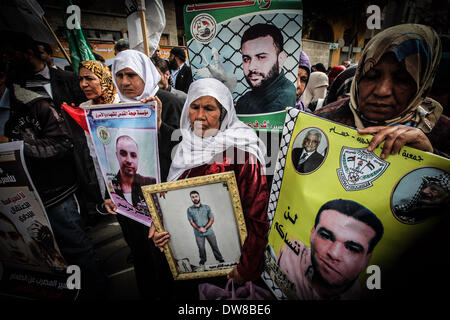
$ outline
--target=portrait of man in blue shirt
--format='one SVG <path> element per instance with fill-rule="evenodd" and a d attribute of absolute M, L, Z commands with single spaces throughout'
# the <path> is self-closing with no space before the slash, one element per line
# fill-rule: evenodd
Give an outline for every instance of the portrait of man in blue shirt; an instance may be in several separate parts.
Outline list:
<path fill-rule="evenodd" d="M 205 244 L 205 238 L 210 245 L 216 260 L 220 263 L 225 262 L 218 247 L 215 234 L 212 226 L 214 222 L 214 216 L 209 206 L 201 203 L 199 193 L 194 190 L 190 192 L 190 197 L 193 203 L 194 204 L 187 209 L 187 217 L 191 225 L 194 229 L 194 233 L 199 251 L 200 259 L 199 265 L 203 266 L 207 260 Z"/>

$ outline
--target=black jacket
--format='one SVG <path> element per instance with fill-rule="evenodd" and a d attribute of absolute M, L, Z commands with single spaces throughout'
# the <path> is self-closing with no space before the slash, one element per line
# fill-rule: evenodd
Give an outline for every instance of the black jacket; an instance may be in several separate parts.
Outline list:
<path fill-rule="evenodd" d="M 190 85 L 193 81 L 193 77 L 192 74 L 191 69 L 188 65 L 184 64 L 184 65 L 179 72 L 176 78 L 175 87 L 175 89 L 180 90 L 186 93 L 187 93 Z"/>
<path fill-rule="evenodd" d="M 11 111 L 9 120 L 5 123 L 5 134 L 11 141 L 24 140 L 24 154 L 28 170 L 45 207 L 58 203 L 77 189 L 77 178 L 73 158 L 73 143 L 65 128 L 63 119 L 55 109 L 51 100 L 15 85 L 10 91 Z"/>
<path fill-rule="evenodd" d="M 86 201 L 96 203 L 102 200 L 93 162 L 89 152 L 84 131 L 76 122 L 65 110 L 61 109 L 61 104 L 65 102 L 70 105 L 73 103 L 78 107 L 83 102 L 88 100 L 80 87 L 77 73 L 51 68 L 49 68 L 50 72 L 50 81 L 52 92 L 54 105 L 58 111 L 63 116 L 65 125 L 74 145 L 73 155 L 83 196 L 82 201 Z"/>
<path fill-rule="evenodd" d="M 297 171 L 301 173 L 309 173 L 315 170 L 322 162 L 324 158 L 321 154 L 316 151 L 313 152 L 307 160 L 303 162 L 300 166 L 298 166 L 298 162 L 303 151 L 303 148 L 294 148 L 292 152 L 292 158 L 293 164 Z"/>
<path fill-rule="evenodd" d="M 53 98 L 52 98 L 55 106 L 58 111 L 61 107 L 61 103 L 65 102 L 70 105 L 72 102 L 75 106 L 79 106 L 79 104 L 88 100 L 83 92 L 80 87 L 78 77 L 74 72 L 71 72 L 53 68 L 49 68 L 50 74 L 50 82 Z"/>

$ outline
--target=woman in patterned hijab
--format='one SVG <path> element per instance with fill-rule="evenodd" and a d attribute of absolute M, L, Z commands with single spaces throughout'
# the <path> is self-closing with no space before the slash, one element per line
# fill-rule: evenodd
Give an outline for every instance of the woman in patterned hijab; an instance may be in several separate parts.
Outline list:
<path fill-rule="evenodd" d="M 359 130 L 359 134 L 375 134 L 367 149 L 370 153 L 384 140 L 381 157 L 385 158 L 390 154 L 397 154 L 404 144 L 425 151 L 439 153 L 446 155 L 449 151 L 448 135 L 449 119 L 441 115 L 443 109 L 439 103 L 427 97 L 437 70 L 441 55 L 441 44 L 438 35 L 431 27 L 417 24 L 404 24 L 389 28 L 379 33 L 368 42 L 362 53 L 351 87 L 350 98 L 324 107 L 316 112 L 317 115 L 355 127 Z"/>
<path fill-rule="evenodd" d="M 115 103 L 116 94 L 116 90 L 113 82 L 112 75 L 108 68 L 99 61 L 84 61 L 80 63 L 79 73 L 80 81 L 80 86 L 89 100 L 91 100 L 91 104 L 110 104 Z"/>

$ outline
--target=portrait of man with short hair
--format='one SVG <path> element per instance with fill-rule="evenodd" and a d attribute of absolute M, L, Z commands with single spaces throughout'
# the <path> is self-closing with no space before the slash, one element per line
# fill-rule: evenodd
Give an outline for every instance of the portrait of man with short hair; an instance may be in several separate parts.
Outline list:
<path fill-rule="evenodd" d="M 237 114 L 253 114 L 273 112 L 283 110 L 288 106 L 295 107 L 296 97 L 296 87 L 292 82 L 286 78 L 283 68 L 287 55 L 283 48 L 284 42 L 282 32 L 274 25 L 261 23 L 250 26 L 244 33 L 241 39 L 242 66 L 245 78 L 250 90 L 238 99 L 236 105 L 236 110 Z"/>
<path fill-rule="evenodd" d="M 277 262 L 280 268 L 296 286 L 298 298 L 302 300 L 345 299 L 358 299 L 361 293 L 361 289 L 358 279 L 360 273 L 364 271 L 368 265 L 374 249 L 383 236 L 384 228 L 382 223 L 375 214 L 365 207 L 358 203 L 350 200 L 337 199 L 326 202 L 318 211 L 310 236 L 310 248 L 300 240 L 290 240 L 291 244 L 282 247 L 277 256 Z"/>
<path fill-rule="evenodd" d="M 205 244 L 205 240 L 207 240 L 211 248 L 215 258 L 219 263 L 223 263 L 224 260 L 218 246 L 215 234 L 213 229 L 214 217 L 211 208 L 207 205 L 201 203 L 199 191 L 193 190 L 190 193 L 190 197 L 192 201 L 193 205 L 187 209 L 187 217 L 190 224 L 194 230 L 195 237 L 197 246 L 198 246 L 200 259 L 199 264 L 200 267 L 204 266 L 207 259 Z"/>
<path fill-rule="evenodd" d="M 119 171 L 112 181 L 113 188 L 115 193 L 127 201 L 131 205 L 141 212 L 143 212 L 149 215 L 149 211 L 144 198 L 141 188 L 141 186 L 148 185 L 156 183 L 156 179 L 153 177 L 149 177 L 143 176 L 137 173 L 139 160 L 139 149 L 138 145 L 134 139 L 127 135 L 121 135 L 116 140 L 116 154 L 119 165 Z"/>

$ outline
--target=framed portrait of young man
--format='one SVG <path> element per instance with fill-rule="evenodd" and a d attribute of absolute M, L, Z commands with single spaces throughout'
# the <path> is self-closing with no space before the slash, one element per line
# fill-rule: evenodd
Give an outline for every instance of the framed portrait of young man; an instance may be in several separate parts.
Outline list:
<path fill-rule="evenodd" d="M 169 241 L 163 248 L 172 273 L 175 280 L 181 280 L 221 276 L 228 274 L 238 263 L 241 255 L 241 250 L 247 234 L 244 218 L 234 172 L 226 172 L 153 185 L 143 186 L 142 189 L 154 224 L 158 232 L 167 231 L 170 235 Z"/>

